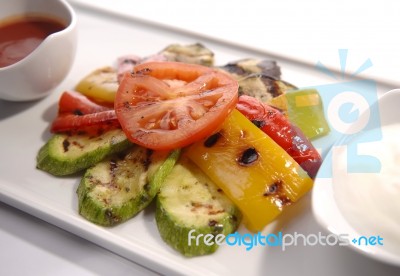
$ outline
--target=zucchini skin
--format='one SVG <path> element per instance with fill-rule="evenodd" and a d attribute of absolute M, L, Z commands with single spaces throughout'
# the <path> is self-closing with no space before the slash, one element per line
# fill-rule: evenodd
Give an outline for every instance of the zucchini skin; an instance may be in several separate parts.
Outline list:
<path fill-rule="evenodd" d="M 126 137 L 122 130 L 117 129 L 108 131 L 98 137 L 91 137 L 87 135 L 78 135 L 56 134 L 51 137 L 45 145 L 43 145 L 39 151 L 36 159 L 37 163 L 36 167 L 55 176 L 63 176 L 73 174 L 83 170 L 95 164 L 112 154 L 124 151 L 133 145 Z M 90 144 L 92 142 L 91 149 L 85 152 L 83 149 L 85 143 Z M 82 140 L 82 144 L 78 142 Z"/>
<path fill-rule="evenodd" d="M 159 198 L 157 196 L 156 205 L 156 211 L 155 215 L 158 229 L 162 238 L 166 243 L 186 257 L 192 257 L 211 254 L 215 252 L 219 247 L 219 246 L 216 242 L 211 245 L 207 245 L 203 243 L 202 239 L 200 239 L 200 243 L 196 246 L 196 240 L 191 240 L 191 244 L 189 245 L 189 233 L 192 229 L 196 230 L 191 235 L 196 237 L 201 234 L 206 235 L 211 233 L 214 237 L 219 234 L 224 234 L 225 236 L 236 231 L 240 222 L 241 215 L 238 209 L 233 210 L 232 215 L 226 217 L 214 225 L 210 224 L 201 228 L 189 227 L 183 224 L 176 223 L 176 218 L 167 211 L 162 205 Z"/>
<path fill-rule="evenodd" d="M 149 205 L 156 195 L 162 182 L 172 169 L 180 154 L 180 150 L 158 154 L 138 146 L 134 146 L 123 158 L 117 155 L 112 156 L 88 169 L 84 175 L 77 189 L 78 203 L 78 208 L 79 214 L 88 220 L 98 225 L 109 227 L 123 222 L 133 217 Z M 105 177 L 104 174 L 110 174 Z"/>
<path fill-rule="evenodd" d="M 236 231 L 240 223 L 242 216 L 238 208 L 226 198 L 212 182 L 192 163 L 184 158 L 182 158 L 176 165 L 174 169 L 182 165 L 193 173 L 191 174 L 196 177 L 199 173 L 203 175 L 202 178 L 197 178 L 195 185 L 203 185 L 202 191 L 198 193 L 194 190 L 185 198 L 184 202 L 179 202 L 179 207 L 184 205 L 198 207 L 192 203 L 197 202 L 201 208 L 211 203 L 205 199 L 201 202 L 201 197 L 195 196 L 209 189 L 212 192 L 204 192 L 215 200 L 221 200 L 226 203 L 220 204 L 226 208 L 222 212 L 218 211 L 218 215 L 205 215 L 205 217 L 200 213 L 190 213 L 191 219 L 199 217 L 202 222 L 195 224 L 183 218 L 179 212 L 174 213 L 172 209 L 167 207 L 168 203 L 168 195 L 163 193 L 163 188 L 168 185 L 173 181 L 175 186 L 177 199 L 183 197 L 178 193 L 183 189 L 191 189 L 185 180 L 180 181 L 172 172 L 161 188 L 156 200 L 156 207 L 155 216 L 157 225 L 161 238 L 171 247 L 186 257 L 192 257 L 210 254 L 215 252 L 219 246 L 217 243 L 205 244 L 203 238 L 200 238 L 198 244 L 194 238 L 189 243 L 189 231 L 192 237 L 196 237 L 202 234 L 203 236 L 210 234 L 213 236 L 212 241 L 214 241 L 216 235 L 220 234 L 227 235 Z M 205 176 L 208 182 L 202 182 Z"/>

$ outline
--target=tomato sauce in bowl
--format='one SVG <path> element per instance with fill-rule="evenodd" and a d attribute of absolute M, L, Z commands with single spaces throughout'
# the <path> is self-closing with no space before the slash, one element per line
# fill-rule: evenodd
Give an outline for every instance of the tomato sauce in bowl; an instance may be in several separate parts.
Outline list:
<path fill-rule="evenodd" d="M 48 95 L 64 80 L 72 67 L 75 57 L 78 39 L 78 30 L 76 14 L 71 5 L 65 0 L 14 0 L 12 1 L 0 1 L 0 99 L 11 101 L 27 101 L 39 99 Z"/>
<path fill-rule="evenodd" d="M 37 48 L 45 38 L 54 33 L 62 30 L 66 28 L 66 25 L 55 19 L 49 17 L 39 16 L 33 16 L 28 15 L 24 16 L 20 16 L 11 18 L 0 22 L 0 68 L 9 66 L 21 60 L 27 56 Z"/>

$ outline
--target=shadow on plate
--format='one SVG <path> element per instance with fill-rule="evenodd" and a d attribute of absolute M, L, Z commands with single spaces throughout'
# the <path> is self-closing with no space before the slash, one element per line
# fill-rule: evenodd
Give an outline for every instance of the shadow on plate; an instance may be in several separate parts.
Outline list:
<path fill-rule="evenodd" d="M 48 126 L 44 130 L 42 134 L 42 140 L 45 142 L 47 142 L 53 134 L 50 132 L 51 122 L 56 118 L 58 110 L 58 103 L 56 102 L 51 105 L 48 106 L 44 111 L 42 115 L 42 117 L 44 120 L 44 121 L 48 122 Z"/>
<path fill-rule="evenodd" d="M 15 102 L 3 100 L 0 99 L 0 121 L 6 119 L 33 107 L 41 100 L 38 101 L 20 102 Z"/>

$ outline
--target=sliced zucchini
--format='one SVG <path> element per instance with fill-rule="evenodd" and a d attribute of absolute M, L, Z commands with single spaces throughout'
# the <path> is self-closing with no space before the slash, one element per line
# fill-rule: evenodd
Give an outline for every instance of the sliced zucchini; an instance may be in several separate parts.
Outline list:
<path fill-rule="evenodd" d="M 132 144 L 121 129 L 115 129 L 106 132 L 98 136 L 92 136 L 83 134 L 79 135 L 55 134 L 39 151 L 37 158 L 37 168 L 57 176 L 67 175 L 72 174 L 87 168 L 95 164 L 111 154 L 122 151 L 130 147 Z"/>
<path fill-rule="evenodd" d="M 179 156 L 179 150 L 171 152 L 156 152 L 136 145 L 122 156 L 115 155 L 108 158 L 88 169 L 85 173 L 78 187 L 77 191 L 79 206 L 79 213 L 88 220 L 96 224 L 104 226 L 111 226 L 125 221 L 134 216 L 148 205 L 156 195 L 161 184 L 172 169 Z"/>
<path fill-rule="evenodd" d="M 163 184 L 157 197 L 156 212 L 156 222 L 162 239 L 173 248 L 185 256 L 189 257 L 209 254 L 215 252 L 219 246 L 217 243 L 207 244 L 204 239 L 207 234 L 214 241 L 216 235 L 221 234 L 227 235 L 235 231 L 240 223 L 241 215 L 239 211 L 235 206 L 223 193 L 195 164 L 184 157 L 179 160 Z M 194 238 L 189 240 L 189 235 Z M 197 240 L 198 235 L 203 235 Z"/>

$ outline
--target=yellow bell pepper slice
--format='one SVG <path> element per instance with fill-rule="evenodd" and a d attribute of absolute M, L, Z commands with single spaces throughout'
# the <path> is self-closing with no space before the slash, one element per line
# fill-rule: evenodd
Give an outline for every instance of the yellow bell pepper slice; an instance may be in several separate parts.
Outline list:
<path fill-rule="evenodd" d="M 250 231 L 260 231 L 280 214 L 285 206 L 297 201 L 312 188 L 313 181 L 292 157 L 269 137 L 238 111 L 234 110 L 224 123 L 220 131 L 207 138 L 192 145 L 186 151 L 187 156 L 204 171 L 209 178 L 218 185 L 221 189 L 238 207 L 244 215 L 246 226 Z"/>
<path fill-rule="evenodd" d="M 108 67 L 103 67 L 105 68 L 100 68 L 92 72 L 86 76 L 76 85 L 75 90 L 89 97 L 101 102 L 114 103 L 115 95 L 119 85 L 117 78 L 117 74 L 114 68 Z"/>

